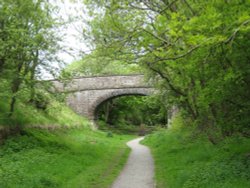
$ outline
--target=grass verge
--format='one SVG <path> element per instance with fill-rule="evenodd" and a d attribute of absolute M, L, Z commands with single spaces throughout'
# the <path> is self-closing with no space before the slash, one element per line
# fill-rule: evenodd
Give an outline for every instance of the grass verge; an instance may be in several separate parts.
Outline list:
<path fill-rule="evenodd" d="M 46 130 L 30 129 L 26 129 L 21 132 L 21 135 L 8 138 L 0 149 L 0 187 L 8 188 L 47 187 L 93 188 L 96 187 L 102 188 L 109 187 L 123 166 L 126 161 L 129 151 L 125 144 L 129 140 L 134 137 L 128 136 L 115 135 L 112 137 L 107 137 L 107 134 L 103 132 L 93 131 L 86 129 L 54 130 L 53 132 Z"/>
<path fill-rule="evenodd" d="M 237 188 L 246 188 L 250 187 L 250 138 L 244 138 L 238 135 L 224 139 L 225 140 L 216 145 L 212 145 L 205 136 L 193 137 L 192 130 L 187 128 L 184 128 L 173 125 L 172 129 L 166 130 L 162 130 L 146 137 L 143 143 L 150 147 L 155 160 L 156 176 L 157 188 Z"/>
<path fill-rule="evenodd" d="M 8 117 L 8 109 L 9 107 L 7 102 L 1 101 L 0 102 L 0 126 L 5 127 L 11 126 L 15 126 L 17 125 L 21 127 L 29 126 L 30 127 L 35 126 L 40 126 L 47 127 L 51 126 L 58 127 L 86 127 L 90 124 L 89 123 L 86 118 L 83 117 L 76 114 L 68 107 L 65 104 L 57 102 L 56 100 L 52 100 L 47 109 L 45 110 L 40 110 L 29 104 L 21 103 L 23 102 L 18 101 L 13 115 L 12 118 Z"/>

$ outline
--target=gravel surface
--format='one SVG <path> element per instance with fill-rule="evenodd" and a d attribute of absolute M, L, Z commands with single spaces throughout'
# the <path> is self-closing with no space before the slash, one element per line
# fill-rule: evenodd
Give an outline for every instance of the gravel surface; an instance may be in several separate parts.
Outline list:
<path fill-rule="evenodd" d="M 154 166 L 153 159 L 150 152 L 149 148 L 145 146 L 140 144 L 139 142 L 145 138 L 141 137 L 128 142 L 127 144 L 132 150 L 130 154 L 127 162 L 124 168 L 119 176 L 114 183 L 113 182 L 112 188 L 154 188 Z"/>

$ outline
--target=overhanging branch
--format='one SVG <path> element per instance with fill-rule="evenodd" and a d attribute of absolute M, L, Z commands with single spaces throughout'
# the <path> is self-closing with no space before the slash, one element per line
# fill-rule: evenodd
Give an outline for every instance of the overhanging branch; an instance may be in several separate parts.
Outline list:
<path fill-rule="evenodd" d="M 160 77 L 167 81 L 168 84 L 171 89 L 172 90 L 177 94 L 182 96 L 186 96 L 186 94 L 181 91 L 182 90 L 176 88 L 171 82 L 169 78 L 160 71 L 152 66 L 149 62 L 146 62 L 147 66 L 153 71 L 160 75 Z"/>

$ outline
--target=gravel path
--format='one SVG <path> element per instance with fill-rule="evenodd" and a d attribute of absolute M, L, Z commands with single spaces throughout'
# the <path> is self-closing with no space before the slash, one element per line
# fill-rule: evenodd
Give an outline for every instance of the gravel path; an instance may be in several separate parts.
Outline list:
<path fill-rule="evenodd" d="M 128 142 L 127 144 L 132 150 L 130 154 L 127 162 L 124 168 L 119 176 L 114 183 L 113 182 L 112 188 L 154 188 L 154 179 L 153 181 L 154 173 L 154 168 L 153 159 L 150 152 L 149 148 L 139 143 L 144 138 L 142 137 L 141 137 Z"/>

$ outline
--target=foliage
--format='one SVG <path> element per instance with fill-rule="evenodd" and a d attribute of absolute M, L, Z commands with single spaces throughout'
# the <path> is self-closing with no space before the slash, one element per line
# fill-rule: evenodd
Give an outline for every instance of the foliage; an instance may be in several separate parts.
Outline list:
<path fill-rule="evenodd" d="M 102 132 L 94 132 L 88 129 L 63 130 L 49 131 L 33 129 L 29 129 L 22 131 L 22 135 L 10 138 L 6 140 L 4 145 L 0 149 L 0 187 L 21 187 L 19 188 L 33 187 L 109 187 L 113 180 L 118 174 L 126 160 L 129 150 L 124 143 L 133 137 L 129 136 L 121 136 L 113 135 L 113 137 L 106 137 L 106 134 Z"/>
<path fill-rule="evenodd" d="M 249 149 L 250 139 L 237 135 L 227 138 L 218 144 L 216 145 L 211 144 L 203 133 L 198 135 L 194 134 L 195 130 L 183 126 L 183 121 L 178 117 L 178 124 L 176 128 L 176 123 L 168 130 L 162 130 L 146 137 L 143 143 L 150 147 L 154 157 L 155 161 L 156 178 L 157 188 L 163 188 L 167 187 L 172 188 L 197 188 L 202 187 L 225 188 L 235 188 L 233 187 L 245 188 L 250 186 L 250 170 Z"/>
<path fill-rule="evenodd" d="M 97 115 L 99 120 L 99 127 L 102 129 L 118 129 L 115 131 L 120 131 L 124 133 L 138 133 L 142 129 L 146 128 L 148 131 L 152 128 L 158 125 L 163 125 L 163 126 L 167 124 L 167 113 L 166 109 L 157 96 L 151 95 L 153 96 L 124 96 L 113 99 L 106 101 L 98 107 Z"/>
<path fill-rule="evenodd" d="M 93 52 L 94 53 L 84 56 L 82 60 L 74 62 L 66 67 L 64 70 L 64 73 L 75 77 L 78 76 L 88 76 L 109 75 L 113 75 L 120 74 L 118 75 L 133 74 L 137 74 L 142 72 L 139 66 L 135 64 L 129 64 L 125 62 L 122 62 L 118 60 L 113 60 L 109 58 L 102 57 L 97 55 Z"/>
<path fill-rule="evenodd" d="M 94 1 L 84 0 L 90 15 L 89 27 L 84 31 L 84 35 L 95 48 L 95 53 L 108 58 L 137 63 L 145 68 L 148 75 L 154 79 L 156 84 L 167 96 L 168 106 L 174 105 L 181 109 L 186 117 L 192 119 L 200 130 L 208 133 L 212 131 L 220 132 L 224 136 L 228 136 L 236 132 L 240 132 L 244 135 L 249 137 L 250 89 L 249 41 L 250 21 L 249 11 L 250 7 L 249 1 L 242 0 L 224 1 L 196 1 L 192 0 L 176 1 L 161 0 L 151 1 L 140 1 L 122 0 Z M 210 141 L 216 144 L 218 139 L 210 135 Z"/>
<path fill-rule="evenodd" d="M 49 70 L 51 74 L 54 69 L 53 67 L 57 61 L 56 53 L 60 48 L 59 43 L 60 39 L 56 32 L 59 25 L 59 22 L 52 17 L 55 9 L 48 1 L 44 0 L 32 1 L 34 0 L 19 0 L 15 1 L 11 0 L 1 0 L 0 3 L 0 61 L 0 78 L 1 84 L 4 83 L 4 87 L 0 87 L 0 94 L 7 92 L 4 96 L 12 99 L 9 102 L 10 109 L 9 110 L 9 116 L 12 116 L 15 109 L 16 102 L 19 98 L 19 93 L 25 91 L 29 97 L 32 102 L 35 96 L 37 80 L 41 75 L 44 70 Z"/>

